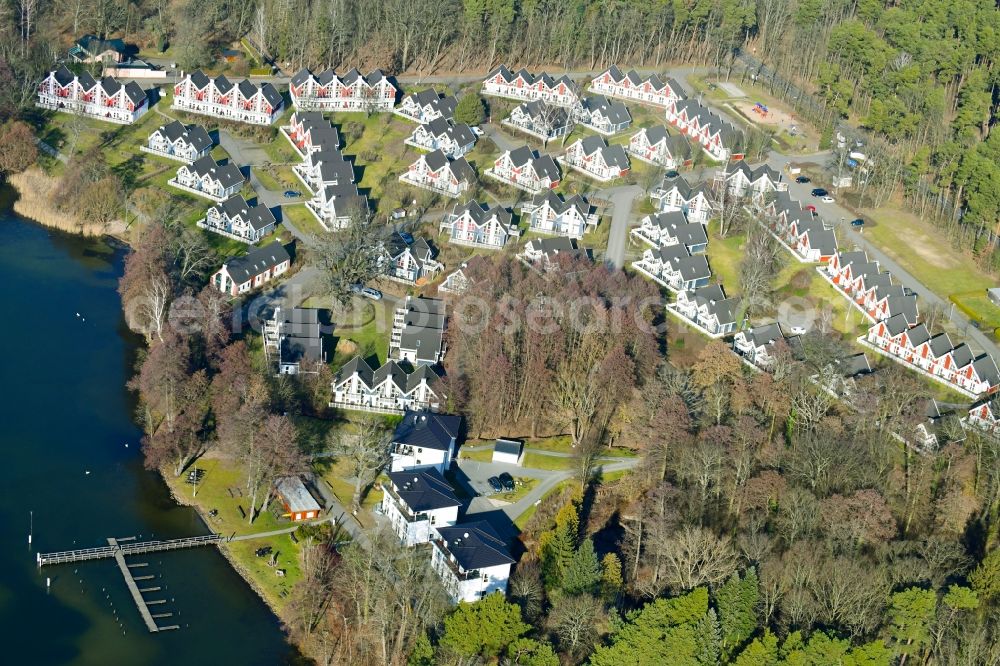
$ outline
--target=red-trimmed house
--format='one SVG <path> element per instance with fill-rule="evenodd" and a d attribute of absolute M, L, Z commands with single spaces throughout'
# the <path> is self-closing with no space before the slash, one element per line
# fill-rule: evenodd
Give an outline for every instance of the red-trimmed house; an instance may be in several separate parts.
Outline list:
<path fill-rule="evenodd" d="M 624 75 L 615 64 L 592 80 L 589 87 L 592 91 L 623 99 L 632 100 L 642 103 L 663 107 L 667 107 L 670 103 L 684 98 L 683 90 L 679 84 L 671 78 L 662 79 L 654 73 L 644 78 L 633 69 Z"/>
<path fill-rule="evenodd" d="M 292 77 L 289 86 L 289 92 L 293 105 L 298 109 L 343 112 L 379 112 L 392 111 L 398 92 L 397 86 L 379 70 L 374 70 L 364 77 L 356 68 L 339 77 L 331 68 L 319 74 L 314 74 L 308 69 L 302 69 Z"/>
<path fill-rule="evenodd" d="M 476 142 L 476 135 L 467 124 L 456 124 L 452 121 L 443 117 L 439 117 L 427 123 L 417 126 L 404 143 L 419 149 L 429 151 L 440 150 L 449 158 L 456 159 L 465 155 L 473 149 Z"/>
<path fill-rule="evenodd" d="M 287 271 L 291 260 L 290 255 L 280 243 L 274 242 L 264 247 L 251 249 L 245 256 L 229 258 L 210 279 L 210 284 L 220 291 L 235 297 L 259 287 Z"/>
<path fill-rule="evenodd" d="M 443 219 L 440 225 L 440 230 L 448 234 L 448 242 L 464 245 L 494 249 L 501 249 L 511 237 L 519 235 L 513 222 L 511 212 L 505 208 L 498 206 L 491 207 L 471 200 L 463 205 L 456 204 L 452 212 Z"/>
<path fill-rule="evenodd" d="M 46 109 L 76 114 L 118 124 L 132 124 L 149 109 L 147 93 L 134 81 L 123 83 L 110 76 L 98 80 L 85 71 L 78 76 L 63 65 L 46 76 L 38 86 L 36 106 Z"/>
<path fill-rule="evenodd" d="M 522 205 L 520 215 L 528 220 L 530 230 L 540 233 L 556 235 L 579 239 L 588 231 L 597 226 L 599 219 L 598 215 L 591 212 L 592 208 L 585 198 L 579 195 L 575 195 L 567 199 L 551 190 L 547 190 L 535 195 L 532 200 Z"/>
<path fill-rule="evenodd" d="M 555 79 L 544 72 L 536 76 L 523 69 L 514 74 L 506 66 L 500 65 L 488 74 L 482 85 L 481 94 L 526 101 L 539 100 L 559 106 L 575 106 L 580 100 L 578 86 L 566 75 Z"/>
<path fill-rule="evenodd" d="M 558 158 L 559 162 L 585 175 L 601 182 L 608 182 L 617 178 L 627 175 L 630 169 L 630 163 L 623 146 L 619 145 L 613 145 L 609 146 L 603 138 L 598 136 L 588 136 L 580 139 L 569 146 L 564 154 Z"/>
<path fill-rule="evenodd" d="M 284 99 L 271 83 L 265 82 L 259 86 L 247 79 L 232 83 L 223 74 L 211 79 L 200 70 L 188 74 L 173 87 L 174 94 L 171 108 L 214 117 L 257 125 L 271 125 L 284 110 Z"/>
<path fill-rule="evenodd" d="M 548 155 L 538 155 L 526 145 L 514 150 L 506 151 L 496 159 L 493 166 L 484 171 L 484 175 L 498 181 L 529 193 L 534 194 L 557 187 L 561 179 L 561 173 L 554 160 Z"/>
<path fill-rule="evenodd" d="M 399 179 L 403 183 L 429 190 L 451 198 L 458 197 L 468 190 L 476 180 L 475 172 L 464 156 L 453 160 L 449 158 L 440 149 L 420 156 Z"/>
<path fill-rule="evenodd" d="M 670 135 L 663 125 L 655 125 L 650 127 L 641 129 L 631 137 L 627 149 L 630 155 L 641 161 L 671 170 L 675 170 L 683 166 L 691 163 L 691 148 L 689 140 L 683 135 L 678 134 Z"/>
<path fill-rule="evenodd" d="M 320 112 L 297 111 L 291 115 L 289 125 L 280 128 L 303 159 L 311 153 L 326 150 L 340 150 L 340 137 L 338 131 Z"/>

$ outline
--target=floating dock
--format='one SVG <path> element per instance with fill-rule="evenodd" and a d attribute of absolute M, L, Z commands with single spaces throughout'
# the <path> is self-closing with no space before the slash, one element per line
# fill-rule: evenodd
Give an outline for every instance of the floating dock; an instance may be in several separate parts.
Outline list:
<path fill-rule="evenodd" d="M 200 536 L 158 541 L 160 540 L 140 542 L 108 538 L 109 546 L 48 553 L 37 553 L 36 562 L 39 568 L 48 565 L 86 561 L 96 559 L 115 558 L 117 552 L 124 557 L 149 553 L 216 544 L 225 539 L 219 533 Z"/>

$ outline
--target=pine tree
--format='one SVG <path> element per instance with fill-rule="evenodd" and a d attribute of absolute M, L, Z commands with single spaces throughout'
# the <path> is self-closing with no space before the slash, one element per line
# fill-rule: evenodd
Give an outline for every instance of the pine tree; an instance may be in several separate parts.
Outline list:
<path fill-rule="evenodd" d="M 540 535 L 539 544 L 543 578 L 547 589 L 556 589 L 562 586 L 563 577 L 573 560 L 579 540 L 579 519 L 576 505 L 571 501 L 562 507 L 556 516 L 554 529 Z"/>
<path fill-rule="evenodd" d="M 739 655 L 733 663 L 737 666 L 777 666 L 779 663 L 777 638 L 766 628 L 764 635 L 752 641 Z"/>
<path fill-rule="evenodd" d="M 580 545 L 562 576 L 562 588 L 567 594 L 574 595 L 586 593 L 591 594 L 596 592 L 601 581 L 602 571 L 591 539 L 587 538 Z"/>
<path fill-rule="evenodd" d="M 407 662 L 408 666 L 433 666 L 434 662 L 434 650 L 426 633 L 419 635 L 410 654 Z"/>
<path fill-rule="evenodd" d="M 703 618 L 699 620 L 695 628 L 697 647 L 696 657 L 700 666 L 715 666 L 721 662 L 721 631 L 718 618 L 715 610 L 710 608 Z"/>
<path fill-rule="evenodd" d="M 601 594 L 608 600 L 617 600 L 623 586 L 622 562 L 616 553 L 608 553 L 603 558 L 601 564 L 602 571 L 601 576 Z"/>
<path fill-rule="evenodd" d="M 937 598 L 934 591 L 914 587 L 892 595 L 888 614 L 890 619 L 889 634 L 895 645 L 897 654 L 901 655 L 900 664 L 904 664 L 908 656 L 921 654 L 924 646 L 930 642 L 930 626 L 935 614 Z"/>
<path fill-rule="evenodd" d="M 736 573 L 716 591 L 716 597 L 722 634 L 722 647 L 727 654 L 732 654 L 751 636 L 758 626 L 758 619 L 756 615 L 756 607 L 759 596 L 759 583 L 755 570 L 751 567 L 742 578 Z"/>

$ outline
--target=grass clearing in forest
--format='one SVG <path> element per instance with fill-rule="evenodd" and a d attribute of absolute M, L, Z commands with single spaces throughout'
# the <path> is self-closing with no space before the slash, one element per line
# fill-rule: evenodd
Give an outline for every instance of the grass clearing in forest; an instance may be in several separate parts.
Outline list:
<path fill-rule="evenodd" d="M 863 236 L 876 245 L 922 283 L 946 298 L 956 294 L 965 294 L 978 291 L 985 294 L 985 290 L 996 285 L 996 278 L 977 268 L 973 259 L 966 254 L 952 247 L 945 237 L 943 230 L 909 212 L 884 207 L 879 209 L 862 209 L 865 219 L 871 221 L 865 226 Z"/>

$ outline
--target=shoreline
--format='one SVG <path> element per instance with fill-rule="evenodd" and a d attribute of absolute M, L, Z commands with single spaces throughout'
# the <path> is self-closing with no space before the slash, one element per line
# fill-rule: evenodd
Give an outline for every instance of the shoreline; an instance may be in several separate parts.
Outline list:
<path fill-rule="evenodd" d="M 268 608 L 279 622 L 286 636 L 287 642 L 301 652 L 302 647 L 290 640 L 285 626 L 286 622 L 279 610 L 266 596 L 253 577 L 232 554 L 229 550 L 227 543 L 223 541 L 218 549 L 233 569 L 247 584 Z M 215 533 L 211 526 L 203 509 L 199 504 L 177 493 L 175 488 L 168 480 L 167 475 L 162 469 L 157 472 L 169 491 L 171 498 L 177 505 L 192 508 L 205 526 L 210 532 Z"/>
<path fill-rule="evenodd" d="M 6 182 L 17 195 L 12 203 L 11 208 L 16 215 L 45 227 L 88 238 L 107 236 L 127 245 L 125 238 L 127 226 L 123 221 L 117 220 L 107 226 L 84 222 L 79 217 L 56 209 L 52 203 L 52 195 L 59 181 L 45 173 L 38 166 L 33 166 L 23 172 L 9 175 Z"/>

